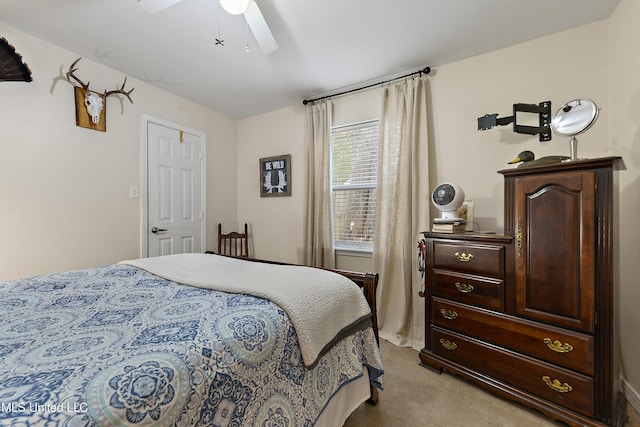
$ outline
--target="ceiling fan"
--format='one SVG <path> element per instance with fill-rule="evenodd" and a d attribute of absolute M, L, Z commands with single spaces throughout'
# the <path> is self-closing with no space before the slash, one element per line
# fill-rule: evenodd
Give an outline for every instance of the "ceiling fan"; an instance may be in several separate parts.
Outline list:
<path fill-rule="evenodd" d="M 268 54 L 278 49 L 278 46 L 255 0 L 219 0 L 221 5 L 228 13 L 236 15 L 243 14 L 254 36 L 263 53 Z M 183 0 L 137 0 L 139 6 L 145 10 L 152 13 L 158 12 L 182 1 Z"/>

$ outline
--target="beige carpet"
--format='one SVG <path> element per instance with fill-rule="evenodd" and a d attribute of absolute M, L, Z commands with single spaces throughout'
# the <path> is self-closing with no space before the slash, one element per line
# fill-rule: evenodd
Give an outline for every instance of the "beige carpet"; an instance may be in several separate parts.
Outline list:
<path fill-rule="evenodd" d="M 564 424 L 551 422 L 536 412 L 516 403 L 494 396 L 479 387 L 451 374 L 440 374 L 420 366 L 417 351 L 406 348 L 400 348 L 381 340 L 381 349 L 385 371 L 384 380 L 384 391 L 380 392 L 380 399 L 377 406 L 362 404 L 347 420 L 344 427 L 358 427 L 469 426 L 512 426 L 517 427 L 556 426 Z"/>

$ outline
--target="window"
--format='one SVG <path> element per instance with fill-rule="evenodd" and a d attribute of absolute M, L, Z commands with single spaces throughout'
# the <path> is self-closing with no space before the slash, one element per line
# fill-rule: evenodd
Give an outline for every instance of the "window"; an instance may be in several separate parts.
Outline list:
<path fill-rule="evenodd" d="M 334 237 L 334 244 L 337 249 L 372 251 L 375 222 L 376 194 L 378 162 L 379 122 L 375 120 L 356 124 L 336 127 L 332 128 L 332 165 L 331 170 Z"/>

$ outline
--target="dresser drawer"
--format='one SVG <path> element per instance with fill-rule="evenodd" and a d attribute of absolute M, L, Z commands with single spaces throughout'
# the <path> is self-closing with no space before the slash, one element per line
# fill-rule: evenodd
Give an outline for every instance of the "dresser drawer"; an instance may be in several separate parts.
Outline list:
<path fill-rule="evenodd" d="M 550 326 L 464 305 L 434 297 L 432 302 L 431 323 L 452 330 L 457 331 L 512 350 L 589 375 L 594 375 L 594 344 L 592 336 Z"/>
<path fill-rule="evenodd" d="M 594 417 L 594 393 L 593 378 L 559 367 L 461 335 L 431 326 L 431 346 L 434 353 L 453 362 L 481 372 L 523 390 L 587 416 Z"/>
<path fill-rule="evenodd" d="M 432 294 L 434 295 L 453 300 L 494 310 L 501 311 L 504 309 L 504 283 L 502 279 L 496 279 L 488 277 L 477 276 L 437 269 L 433 269 L 433 273 Z"/>
<path fill-rule="evenodd" d="M 455 243 L 451 242 L 435 241 L 433 248 L 433 267 L 467 273 L 471 273 L 490 276 L 500 278 L 504 278 L 504 246 L 497 246 L 467 243 Z"/>

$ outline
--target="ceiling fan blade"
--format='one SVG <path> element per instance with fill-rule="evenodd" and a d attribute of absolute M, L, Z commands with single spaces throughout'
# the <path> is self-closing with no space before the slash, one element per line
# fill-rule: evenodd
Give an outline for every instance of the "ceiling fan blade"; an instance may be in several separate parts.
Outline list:
<path fill-rule="evenodd" d="M 143 9 L 148 12 L 153 13 L 158 12 L 169 7 L 182 1 L 183 0 L 137 0 L 138 5 Z"/>
<path fill-rule="evenodd" d="M 278 45 L 273 36 L 255 0 L 250 0 L 248 8 L 244 13 L 245 18 L 249 26 L 255 37 L 255 38 L 263 53 L 268 54 L 278 49 Z"/>

